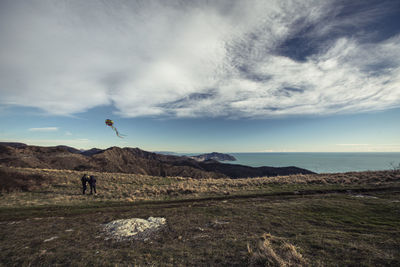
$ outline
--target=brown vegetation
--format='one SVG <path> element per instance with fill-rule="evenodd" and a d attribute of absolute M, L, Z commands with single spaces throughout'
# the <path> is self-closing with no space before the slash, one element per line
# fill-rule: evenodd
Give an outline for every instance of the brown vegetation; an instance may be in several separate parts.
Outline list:
<path fill-rule="evenodd" d="M 3 192 L 28 191 L 32 191 L 38 189 L 45 184 L 48 185 L 52 182 L 48 177 L 44 177 L 39 173 L 32 173 L 30 174 L 17 171 L 14 169 L 1 167 L 0 170 L 0 191 Z"/>
<path fill-rule="evenodd" d="M 4 171 L 11 173 L 3 181 L 13 181 L 5 183 L 13 186 L 14 190 L 18 188 L 22 191 L 27 190 L 28 192 L 14 192 L 0 196 L 0 206 L 27 205 L 71 204 L 85 202 L 121 201 L 134 202 L 144 200 L 155 200 L 186 199 L 203 197 L 248 194 L 283 192 L 295 192 L 299 190 L 338 189 L 370 187 L 375 188 L 379 186 L 399 186 L 400 178 L 400 173 L 391 171 L 330 174 L 297 175 L 268 177 L 262 177 L 247 179 L 231 179 L 227 178 L 221 179 L 196 179 L 180 177 L 165 177 L 134 174 L 78 171 L 66 170 L 0 167 Z M 81 194 L 81 184 L 80 179 L 86 173 L 97 176 L 97 195 L 90 198 Z M 24 179 L 30 182 L 19 183 Z M 24 189 L 27 184 L 31 185 Z"/>
<path fill-rule="evenodd" d="M 268 233 L 263 234 L 255 248 L 252 248 L 248 242 L 247 247 L 250 258 L 250 266 L 276 266 L 280 267 L 307 266 L 306 261 L 303 257 L 297 250 L 295 246 L 287 242 L 283 238 L 279 238 Z"/>

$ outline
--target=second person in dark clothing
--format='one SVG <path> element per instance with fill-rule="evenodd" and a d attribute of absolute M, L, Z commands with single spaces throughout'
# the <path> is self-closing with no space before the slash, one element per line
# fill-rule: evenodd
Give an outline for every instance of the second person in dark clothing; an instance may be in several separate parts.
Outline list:
<path fill-rule="evenodd" d="M 97 193 L 96 190 L 96 178 L 92 175 L 91 175 L 89 180 L 90 190 L 90 194 L 93 194 L 93 190 L 95 194 Z"/>
<path fill-rule="evenodd" d="M 81 179 L 82 185 L 83 194 L 85 194 L 85 192 L 87 188 L 87 183 L 89 180 L 87 174 L 84 174 Z"/>

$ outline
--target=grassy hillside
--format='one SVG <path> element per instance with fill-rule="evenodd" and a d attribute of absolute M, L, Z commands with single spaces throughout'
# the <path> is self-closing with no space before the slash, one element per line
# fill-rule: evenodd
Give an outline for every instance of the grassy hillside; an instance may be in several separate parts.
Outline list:
<path fill-rule="evenodd" d="M 242 266 L 246 265 L 295 266 L 400 266 L 400 206 L 400 172 L 370 172 L 322 175 L 303 175 L 283 177 L 247 179 L 216 179 L 198 180 L 175 177 L 155 177 L 124 174 L 92 173 L 98 177 L 98 196 L 81 196 L 80 181 L 83 172 L 35 169 L 2 169 L 1 179 L 14 178 L 14 186 L 3 187 L 0 200 L 0 266 L 58 265 L 73 266 L 97 265 L 112 266 L 154 265 L 159 266 Z M 102 229 L 102 224 L 121 218 L 146 218 L 150 216 L 167 218 L 167 227 L 158 235 L 146 241 L 130 240 L 119 242 L 107 239 Z M 372 191 L 380 187 L 382 191 Z"/>
<path fill-rule="evenodd" d="M 0 172 L 5 173 L 0 176 L 3 192 L 0 197 L 0 207 L 32 206 L 45 205 L 65 205 L 100 202 L 133 202 L 149 200 L 162 200 L 185 199 L 221 196 L 229 196 L 255 194 L 267 194 L 283 192 L 295 193 L 304 190 L 321 190 L 336 189 L 340 190 L 362 188 L 396 187 L 400 185 L 400 172 L 391 171 L 331 174 L 296 175 L 245 179 L 194 179 L 178 177 L 159 177 L 131 174 L 89 172 L 97 177 L 97 188 L 98 194 L 93 196 L 82 195 L 80 179 L 85 172 L 65 170 L 18 168 L 0 167 Z M 8 186 L 4 188 L 6 177 L 11 177 L 7 181 L 11 179 L 13 183 L 7 182 Z"/>

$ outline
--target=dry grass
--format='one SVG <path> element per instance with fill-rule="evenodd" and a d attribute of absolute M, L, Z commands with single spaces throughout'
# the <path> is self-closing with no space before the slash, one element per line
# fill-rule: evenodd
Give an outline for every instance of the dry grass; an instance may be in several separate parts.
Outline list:
<path fill-rule="evenodd" d="M 301 265 L 305 258 L 308 266 L 400 266 L 399 246 L 400 242 L 400 196 L 398 191 L 376 192 L 369 197 L 356 197 L 346 194 L 274 196 L 251 198 L 234 198 L 221 201 L 217 200 L 168 203 L 163 202 L 151 203 L 146 202 L 135 205 L 99 205 L 87 206 L 83 203 L 79 205 L 46 207 L 0 208 L 0 266 L 244 266 L 261 264 L 266 265 L 270 257 L 273 263 Z M 104 239 L 103 224 L 117 219 L 146 218 L 150 216 L 167 218 L 167 226 L 161 233 L 148 241 L 130 240 L 119 242 Z M 262 233 L 272 233 L 260 239 Z M 94 199 L 87 197 L 88 201 Z"/>
<path fill-rule="evenodd" d="M 300 189 L 337 188 L 344 188 L 348 186 L 377 186 L 392 185 L 400 182 L 400 172 L 389 171 L 333 174 L 299 175 L 237 179 L 196 179 L 177 177 L 158 177 L 134 174 L 89 172 L 97 177 L 97 195 L 92 196 L 82 195 L 80 177 L 87 172 L 67 170 L 20 168 L 10 168 L 0 167 L 0 169 L 8 173 L 8 181 L 13 179 L 17 181 L 28 180 L 31 185 L 27 190 L 4 190 L 0 197 L 0 207 L 50 205 L 63 205 L 109 201 L 124 202 L 133 202 L 145 200 L 162 200 L 182 198 L 193 198 L 197 197 L 257 193 L 264 193 L 282 191 L 295 191 Z"/>
<path fill-rule="evenodd" d="M 5 193 L 27 191 L 32 191 L 36 190 L 45 185 L 49 185 L 53 182 L 47 177 L 42 176 L 40 173 L 27 173 L 17 172 L 10 168 L 0 168 L 0 191 Z"/>
<path fill-rule="evenodd" d="M 247 247 L 250 259 L 250 266 L 277 266 L 281 267 L 302 266 L 307 266 L 307 262 L 303 257 L 297 250 L 295 246 L 287 242 L 283 239 L 272 235 L 268 233 L 265 233 L 258 242 L 258 246 L 254 249 L 250 247 L 248 242 Z"/>

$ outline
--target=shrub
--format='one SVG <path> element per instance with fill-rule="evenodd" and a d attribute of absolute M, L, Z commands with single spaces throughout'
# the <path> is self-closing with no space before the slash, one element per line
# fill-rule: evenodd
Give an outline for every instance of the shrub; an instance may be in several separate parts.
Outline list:
<path fill-rule="evenodd" d="M 397 172 L 399 172 L 400 170 L 400 163 L 397 164 L 397 165 L 393 162 L 390 163 L 390 164 L 392 171 Z"/>
<path fill-rule="evenodd" d="M 247 244 L 247 247 L 250 259 L 250 266 L 277 266 L 281 267 L 298 266 L 307 266 L 307 262 L 297 250 L 295 246 L 285 241 L 281 238 L 276 237 L 266 232 L 260 239 L 255 249 L 251 248 L 249 244 Z"/>
<path fill-rule="evenodd" d="M 23 191 L 31 191 L 36 188 L 44 184 L 49 181 L 49 178 L 45 178 L 45 177 L 39 174 L 25 174 L 14 170 L 10 168 L 0 167 L 0 189 L 2 192 Z"/>

